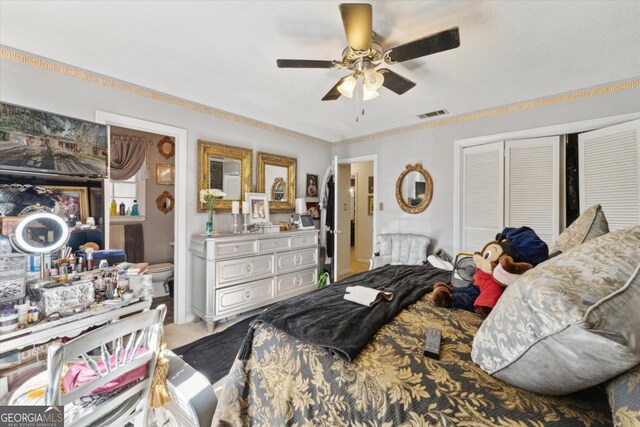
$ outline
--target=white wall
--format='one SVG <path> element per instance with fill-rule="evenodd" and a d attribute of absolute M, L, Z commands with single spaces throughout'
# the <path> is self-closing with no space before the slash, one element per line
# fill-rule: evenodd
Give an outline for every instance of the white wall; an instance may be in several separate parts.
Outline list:
<path fill-rule="evenodd" d="M 553 125 L 635 112 L 640 112 L 640 89 L 631 89 L 604 95 L 596 96 L 566 103 L 552 105 L 439 127 L 430 128 L 370 141 L 335 147 L 332 152 L 340 158 L 348 158 L 373 154 L 378 155 L 377 192 L 376 209 L 379 201 L 384 203 L 384 210 L 378 212 L 376 233 L 397 232 L 413 232 L 425 234 L 433 239 L 432 250 L 440 246 L 451 253 L 453 249 L 453 166 L 454 140 Z M 434 188 L 432 204 L 423 213 L 411 215 L 402 211 L 395 200 L 395 185 L 397 178 L 407 164 L 420 162 L 432 176 Z"/>
<path fill-rule="evenodd" d="M 187 233 L 188 236 L 205 231 L 206 213 L 196 213 L 197 173 L 197 140 L 200 139 L 254 149 L 254 167 L 253 180 L 255 184 L 255 152 L 261 151 L 293 157 L 298 160 L 297 192 L 299 197 L 304 197 L 305 174 L 323 172 L 330 163 L 330 148 L 303 140 L 250 126 L 239 122 L 219 118 L 102 86 L 1 58 L 0 63 L 0 100 L 7 102 L 61 114 L 94 122 L 96 110 L 104 111 L 187 129 L 189 143 L 187 187 L 190 193 L 187 199 L 187 221 L 175 233 Z M 216 231 L 230 230 L 232 222 L 230 213 L 216 214 Z M 273 214 L 272 220 L 289 220 L 289 214 Z M 186 265 L 188 283 L 190 279 L 190 265 Z M 190 313 L 190 294 L 186 312 Z"/>
<path fill-rule="evenodd" d="M 368 216 L 368 177 L 373 176 L 373 161 L 352 163 L 351 166 L 351 175 L 356 177 L 356 185 L 355 234 L 355 255 L 356 261 L 363 262 L 368 262 L 372 255 L 373 233 L 373 216 Z"/>

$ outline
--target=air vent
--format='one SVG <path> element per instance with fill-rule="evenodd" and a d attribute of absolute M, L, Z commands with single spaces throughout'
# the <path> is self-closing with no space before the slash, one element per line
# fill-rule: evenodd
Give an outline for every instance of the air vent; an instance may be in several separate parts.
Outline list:
<path fill-rule="evenodd" d="M 439 110 L 426 113 L 418 115 L 417 117 L 420 119 L 425 119 L 434 117 L 448 114 L 448 111 L 443 109 L 441 110 Z"/>

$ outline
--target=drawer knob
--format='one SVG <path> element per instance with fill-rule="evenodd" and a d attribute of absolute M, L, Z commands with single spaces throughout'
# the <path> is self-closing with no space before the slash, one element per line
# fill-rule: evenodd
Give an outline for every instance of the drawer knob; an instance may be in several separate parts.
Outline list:
<path fill-rule="evenodd" d="M 235 252 L 238 252 L 239 250 L 239 246 L 235 245 L 233 248 Z"/>
<path fill-rule="evenodd" d="M 294 286 L 300 287 L 303 281 L 303 280 L 301 276 L 296 276 L 293 281 Z"/>
<path fill-rule="evenodd" d="M 253 264 L 252 264 L 248 263 L 250 264 L 245 264 L 244 268 L 245 268 L 246 273 L 250 274 L 251 273 L 252 273 L 254 266 L 253 268 Z"/>
<path fill-rule="evenodd" d="M 273 242 L 272 245 L 273 247 L 277 247 L 278 245 L 278 243 L 277 242 Z"/>
<path fill-rule="evenodd" d="M 307 240 L 305 239 L 303 239 L 303 244 L 306 244 Z"/>
<path fill-rule="evenodd" d="M 247 299 L 247 300 L 251 298 L 252 294 L 253 293 L 249 290 L 246 290 L 244 294 L 245 299 Z"/>
<path fill-rule="evenodd" d="M 303 259 L 302 255 L 298 254 L 294 256 L 294 264 L 298 265 L 302 263 Z"/>

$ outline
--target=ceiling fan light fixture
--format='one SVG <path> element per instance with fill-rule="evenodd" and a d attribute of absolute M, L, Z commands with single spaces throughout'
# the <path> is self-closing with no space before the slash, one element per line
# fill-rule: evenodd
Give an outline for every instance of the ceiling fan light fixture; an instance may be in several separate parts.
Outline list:
<path fill-rule="evenodd" d="M 374 69 L 368 69 L 364 71 L 364 86 L 371 91 L 374 91 L 378 89 L 383 85 L 384 79 L 384 75 Z"/>
<path fill-rule="evenodd" d="M 357 83 L 357 81 L 355 77 L 351 75 L 351 76 L 346 77 L 344 81 L 337 87 L 338 91 L 344 96 L 348 98 L 352 98 L 353 97 L 353 93 Z"/>
<path fill-rule="evenodd" d="M 373 99 L 374 99 L 379 96 L 379 94 L 376 90 L 372 90 L 367 87 L 366 85 L 363 85 L 363 101 L 367 101 Z"/>

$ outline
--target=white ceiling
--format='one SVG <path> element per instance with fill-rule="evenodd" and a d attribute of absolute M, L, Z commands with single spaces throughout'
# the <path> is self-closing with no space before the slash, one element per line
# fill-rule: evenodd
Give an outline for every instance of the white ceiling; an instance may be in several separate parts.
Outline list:
<path fill-rule="evenodd" d="M 379 98 L 363 103 L 367 114 L 356 123 L 356 99 L 321 102 L 321 98 L 346 72 L 342 70 L 300 69 L 277 69 L 275 59 L 337 59 L 346 45 L 337 1 L 0 1 L 0 44 L 18 49 L 203 104 L 331 141 L 336 141 L 419 123 L 418 114 L 443 108 L 455 115 L 640 76 L 640 2 L 636 1 L 510 1 L 373 1 L 373 29 L 386 49 L 456 25 L 460 27 L 460 48 L 389 67 L 394 71 L 418 83 L 416 87 L 400 97 L 382 87 Z"/>

